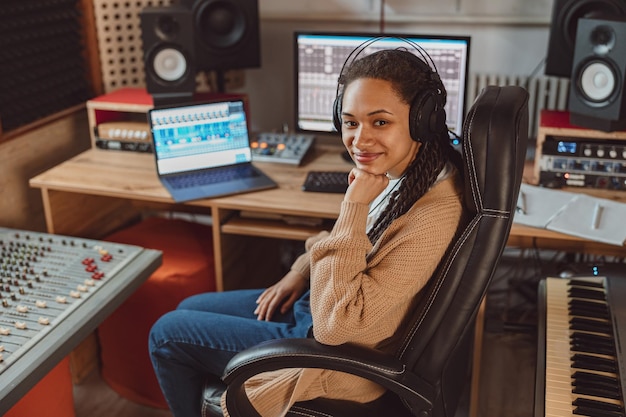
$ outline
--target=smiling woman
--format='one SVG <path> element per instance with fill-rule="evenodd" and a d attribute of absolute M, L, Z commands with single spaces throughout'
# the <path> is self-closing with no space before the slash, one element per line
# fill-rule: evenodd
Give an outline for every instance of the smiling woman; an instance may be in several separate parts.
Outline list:
<path fill-rule="evenodd" d="M 274 285 L 266 289 L 201 294 L 184 300 L 175 311 L 167 313 L 156 322 L 150 333 L 150 353 L 159 382 L 174 416 L 200 416 L 201 394 L 207 376 L 218 383 L 226 364 L 239 351 L 271 339 L 313 337 L 322 344 L 337 345 L 349 342 L 389 352 L 401 344 L 397 330 L 439 263 L 458 227 L 462 210 L 461 181 L 457 164 L 461 157 L 452 149 L 445 126 L 445 91 L 435 71 L 421 59 L 404 49 L 375 52 L 350 63 L 340 78 L 340 88 L 334 107 L 345 146 L 356 163 L 349 175 L 349 183 L 334 227 L 309 238 L 305 245 L 306 251 L 294 261 L 289 272 Z M 262 416 L 282 417 L 294 402 L 322 397 L 367 402 L 382 396 L 384 388 L 360 378 L 335 371 L 297 368 L 259 374 L 246 383 L 249 398 Z M 212 411 L 215 416 L 228 415 L 220 393 L 215 392 Z"/>

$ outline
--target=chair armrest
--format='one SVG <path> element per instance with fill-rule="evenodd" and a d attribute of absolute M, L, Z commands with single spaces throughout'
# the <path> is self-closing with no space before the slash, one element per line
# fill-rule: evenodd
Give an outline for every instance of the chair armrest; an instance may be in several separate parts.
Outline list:
<path fill-rule="evenodd" d="M 228 387 L 226 402 L 231 417 L 260 417 L 247 398 L 244 387 L 245 381 L 256 374 L 286 368 L 319 368 L 339 371 L 359 376 L 374 382 L 399 395 L 411 409 L 431 410 L 435 391 L 432 386 L 412 373 L 406 371 L 406 366 L 393 356 L 373 349 L 351 344 L 332 346 L 322 344 L 312 339 L 279 339 L 265 342 L 237 354 L 226 367 L 223 378 Z"/>

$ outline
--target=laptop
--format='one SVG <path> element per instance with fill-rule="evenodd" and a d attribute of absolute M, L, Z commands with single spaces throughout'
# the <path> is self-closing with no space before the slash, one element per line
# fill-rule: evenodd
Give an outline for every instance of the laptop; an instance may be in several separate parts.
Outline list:
<path fill-rule="evenodd" d="M 243 99 L 231 98 L 218 101 L 155 108 L 148 111 L 148 120 L 150 127 L 158 177 L 176 202 L 182 202 L 199 199 L 217 197 L 278 187 L 274 181 L 251 163 L 252 159 L 245 109 Z"/>

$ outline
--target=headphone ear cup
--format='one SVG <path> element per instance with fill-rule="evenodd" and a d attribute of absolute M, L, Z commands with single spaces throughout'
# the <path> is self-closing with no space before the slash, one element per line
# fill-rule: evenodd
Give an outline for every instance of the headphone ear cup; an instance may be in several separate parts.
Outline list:
<path fill-rule="evenodd" d="M 416 97 L 411 107 L 409 115 L 409 130 L 413 140 L 425 143 L 434 141 L 437 135 L 443 132 L 446 128 L 446 116 L 445 111 L 440 102 L 439 94 L 431 89 L 427 89 Z"/>
<path fill-rule="evenodd" d="M 333 122 L 334 128 L 338 131 L 336 132 L 341 132 L 341 108 L 342 94 L 338 94 L 335 99 L 333 103 Z"/>

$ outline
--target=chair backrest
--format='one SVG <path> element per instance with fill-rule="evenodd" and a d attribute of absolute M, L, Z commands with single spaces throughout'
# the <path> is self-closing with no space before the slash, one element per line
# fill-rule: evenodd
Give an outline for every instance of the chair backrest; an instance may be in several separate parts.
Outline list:
<path fill-rule="evenodd" d="M 432 384 L 440 394 L 434 405 L 433 416 L 452 416 L 466 382 L 471 362 L 474 320 L 508 238 L 519 191 L 526 152 L 528 131 L 528 94 L 523 88 L 512 86 L 500 87 L 488 86 L 478 96 L 467 115 L 462 137 L 465 190 L 466 217 L 454 241 L 423 294 L 415 310 L 398 356 L 421 378 Z"/>

